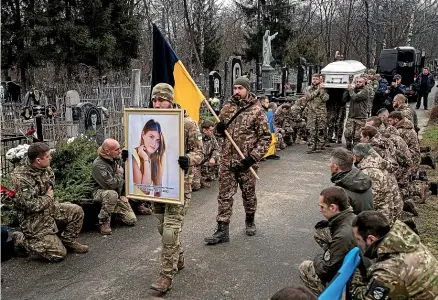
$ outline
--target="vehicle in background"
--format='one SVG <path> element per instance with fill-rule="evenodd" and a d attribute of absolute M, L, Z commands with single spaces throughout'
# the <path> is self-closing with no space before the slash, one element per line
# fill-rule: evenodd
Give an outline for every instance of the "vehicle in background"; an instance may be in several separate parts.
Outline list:
<path fill-rule="evenodd" d="M 388 81 L 389 85 L 393 80 L 393 76 L 399 73 L 402 77 L 402 84 L 406 86 L 406 95 L 409 101 L 416 101 L 417 95 L 415 82 L 417 74 L 421 73 L 424 66 L 425 57 L 424 52 L 421 51 L 409 46 L 405 46 L 401 47 L 397 47 L 393 49 L 383 49 L 380 54 L 379 64 L 377 70 L 379 74 Z"/>

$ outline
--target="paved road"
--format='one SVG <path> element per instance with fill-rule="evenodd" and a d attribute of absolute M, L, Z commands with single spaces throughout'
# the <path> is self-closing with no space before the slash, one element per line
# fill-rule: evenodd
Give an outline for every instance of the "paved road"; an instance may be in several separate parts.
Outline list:
<path fill-rule="evenodd" d="M 329 153 L 305 155 L 306 145 L 299 145 L 280 152 L 282 160 L 265 162 L 261 167 L 257 193 L 259 201 L 257 220 L 258 232 L 255 237 L 244 236 L 244 216 L 240 195 L 237 196 L 230 230 L 231 243 L 214 246 L 204 246 L 203 237 L 212 233 L 215 223 L 217 183 L 210 188 L 194 193 L 191 208 L 186 218 L 183 240 L 186 248 L 186 268 L 176 277 L 173 288 L 164 298 L 169 299 L 187 300 L 196 299 L 231 299 L 246 300 L 268 299 L 271 295 L 282 287 L 300 284 L 297 269 L 302 260 L 312 258 L 319 250 L 312 237 L 312 227 L 321 217 L 318 210 L 317 201 L 319 193 L 324 187 L 330 186 L 328 165 Z M 89 232 L 81 235 L 81 240 L 91 246 L 89 253 L 84 255 L 69 255 L 65 261 L 55 264 L 37 262 L 26 259 L 12 259 L 2 264 L 2 297 L 9 300 L 76 300 L 119 299 L 130 300 L 143 299 L 155 293 L 148 288 L 159 272 L 160 237 L 155 228 L 156 222 L 154 216 L 141 216 L 136 227 L 117 227 L 112 236 L 104 238 L 96 232 Z M 421 109 L 417 111 L 421 128 L 425 123 L 427 113 Z"/>
<path fill-rule="evenodd" d="M 213 232 L 217 207 L 217 183 L 210 188 L 194 193 L 191 208 L 186 218 L 183 239 L 186 250 L 186 267 L 175 279 L 173 289 L 166 295 L 165 299 L 240 299 L 267 299 L 276 291 L 285 286 L 299 284 L 297 268 L 302 260 L 312 258 L 319 251 L 312 237 L 312 225 L 321 219 L 317 204 L 318 195 L 322 188 L 330 185 L 328 161 L 329 153 L 305 155 L 306 145 L 299 145 L 280 152 L 282 160 L 264 162 L 261 167 L 257 193 L 259 201 L 257 218 L 258 234 L 248 238 L 244 233 L 244 215 L 240 192 L 237 196 L 230 231 L 231 243 L 214 246 L 205 246 L 202 239 Z M 43 263 L 21 258 L 12 259 L 2 264 L 2 296 L 6 299 L 46 300 L 143 299 L 148 295 L 155 295 L 148 288 L 159 272 L 160 237 L 155 227 L 156 221 L 153 216 L 141 216 L 136 227 L 117 227 L 111 237 L 102 237 L 96 232 L 89 232 L 82 235 L 80 240 L 90 245 L 90 252 L 84 255 L 72 254 L 65 261 L 55 264 Z"/>

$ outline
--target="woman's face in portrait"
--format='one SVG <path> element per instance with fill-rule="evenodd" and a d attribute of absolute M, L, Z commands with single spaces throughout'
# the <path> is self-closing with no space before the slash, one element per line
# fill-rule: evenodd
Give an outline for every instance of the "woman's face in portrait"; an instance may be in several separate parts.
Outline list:
<path fill-rule="evenodd" d="M 157 151 L 158 150 L 160 145 L 161 139 L 160 135 L 158 131 L 149 131 L 144 134 L 143 135 L 143 142 L 145 146 L 146 150 L 148 154 L 151 154 Z"/>
<path fill-rule="evenodd" d="M 97 123 L 97 115 L 96 114 L 92 114 L 91 117 L 91 123 L 94 127 Z"/>

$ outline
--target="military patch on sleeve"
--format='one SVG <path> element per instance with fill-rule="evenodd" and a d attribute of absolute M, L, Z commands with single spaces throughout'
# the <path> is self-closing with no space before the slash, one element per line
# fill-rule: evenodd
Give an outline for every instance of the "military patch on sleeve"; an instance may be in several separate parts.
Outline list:
<path fill-rule="evenodd" d="M 323 259 L 324 257 L 324 261 L 330 261 L 331 257 L 331 255 L 328 249 L 327 251 L 325 251 L 324 255 Z"/>
<path fill-rule="evenodd" d="M 202 135 L 203 134 L 199 133 L 197 134 L 196 135 L 196 136 L 198 140 L 202 140 Z"/>
<path fill-rule="evenodd" d="M 102 173 L 102 177 L 106 177 L 108 175 L 107 171 L 102 171 L 101 175 Z"/>
<path fill-rule="evenodd" d="M 366 296 L 370 297 L 370 299 L 383 300 L 388 299 L 388 297 L 390 290 L 385 284 L 373 278 L 372 281 L 369 286 L 367 291 Z"/>

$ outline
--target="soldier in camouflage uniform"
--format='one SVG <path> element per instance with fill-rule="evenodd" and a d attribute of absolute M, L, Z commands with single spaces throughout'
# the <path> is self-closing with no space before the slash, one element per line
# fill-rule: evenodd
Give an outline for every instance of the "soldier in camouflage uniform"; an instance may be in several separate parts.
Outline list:
<path fill-rule="evenodd" d="M 215 170 L 219 165 L 219 146 L 216 138 L 213 133 L 215 124 L 209 120 L 204 120 L 201 126 L 203 140 L 204 156 L 203 161 L 197 166 L 193 168 L 194 173 L 192 185 L 192 190 L 194 191 L 198 190 L 203 187 L 210 187 L 209 181 L 213 181 L 215 178 Z"/>
<path fill-rule="evenodd" d="M 404 140 L 408 146 L 411 155 L 412 163 L 411 167 L 408 173 L 410 176 L 410 184 L 408 185 L 410 194 L 411 198 L 412 197 L 418 196 L 423 203 L 426 197 L 427 189 L 427 185 L 423 183 L 412 180 L 417 177 L 417 173 L 419 169 L 421 158 L 419 143 L 418 138 L 414 129 L 413 123 L 404 117 L 400 111 L 395 111 L 390 113 L 388 117 L 388 123 L 393 126 L 397 129 L 400 135 Z"/>
<path fill-rule="evenodd" d="M 309 130 L 308 143 L 308 149 L 307 153 L 311 153 L 323 150 L 325 142 L 325 135 L 327 119 L 327 113 L 326 102 L 328 101 L 329 97 L 325 89 L 324 90 L 324 85 L 320 80 L 320 75 L 315 73 L 312 77 L 312 85 L 307 88 L 305 95 L 305 101 L 307 105 L 308 110 L 307 121 L 307 129 Z"/>
<path fill-rule="evenodd" d="M 221 163 L 219 169 L 219 187 L 217 223 L 217 228 L 213 235 L 205 238 L 206 244 L 215 244 L 223 242 L 229 242 L 229 225 L 232 213 L 233 197 L 237 191 L 237 187 L 240 186 L 246 215 L 245 221 L 246 227 L 246 235 L 251 236 L 256 235 L 256 228 L 254 220 L 257 206 L 257 200 L 255 190 L 256 179 L 248 168 L 252 166 L 256 170 L 258 169 L 257 162 L 261 160 L 268 150 L 271 142 L 271 135 L 266 115 L 262 107 L 259 105 L 255 95 L 249 92 L 250 88 L 249 80 L 245 77 L 238 77 L 234 83 L 233 96 L 223 107 L 219 116 L 220 120 L 216 127 L 217 134 L 222 135 L 227 131 L 245 156 L 243 160 L 228 138 L 224 140 L 221 155 Z"/>
<path fill-rule="evenodd" d="M 351 150 L 354 145 L 360 140 L 360 128 L 364 126 L 367 117 L 368 109 L 369 94 L 367 89 L 365 87 L 365 80 L 362 78 L 358 78 L 356 82 L 356 87 L 354 87 L 350 84 L 348 87 L 348 91 L 344 92 L 343 99 L 343 103 L 350 102 L 348 117 L 345 127 L 345 131 L 344 133 L 346 141 L 347 149 Z"/>
<path fill-rule="evenodd" d="M 80 244 L 76 241 L 83 224 L 84 213 L 81 207 L 77 205 L 69 203 L 59 203 L 55 199 L 53 193 L 55 182 L 54 174 L 50 166 L 51 157 L 49 148 L 46 144 L 38 142 L 31 145 L 28 150 L 28 159 L 25 164 L 16 168 L 12 175 L 12 183 L 16 193 L 14 206 L 17 212 L 20 228 L 22 232 L 14 232 L 13 237 L 14 246 L 17 252 L 28 252 L 32 255 L 55 262 L 64 259 L 67 253 L 66 248 L 77 253 L 84 253 L 88 251 L 88 246 Z M 58 232 L 58 226 L 62 224 L 64 229 L 62 232 Z"/>
<path fill-rule="evenodd" d="M 292 145 L 293 141 L 293 130 L 291 116 L 290 112 L 291 108 L 291 107 L 290 103 L 285 103 L 279 106 L 274 115 L 274 126 L 277 128 L 281 128 L 282 130 L 282 137 L 286 145 L 288 146 Z"/>
<path fill-rule="evenodd" d="M 328 142 L 332 142 L 332 143 L 336 142 L 341 143 L 342 139 L 345 117 L 346 109 L 345 103 L 342 102 L 343 94 L 343 89 L 333 88 L 327 90 L 329 96 L 329 100 L 327 103 L 327 111 L 328 117 L 327 121 L 328 123 L 327 134 Z"/>
<path fill-rule="evenodd" d="M 369 69 L 367 73 L 364 77 L 366 81 L 366 87 L 368 88 L 369 94 L 369 104 L 368 115 L 371 116 L 374 100 L 375 94 L 379 86 L 379 82 L 375 79 L 376 71 L 373 69 Z"/>
<path fill-rule="evenodd" d="M 397 159 L 398 167 L 395 173 L 396 179 L 399 186 L 400 191 L 401 195 L 404 200 L 408 199 L 410 195 L 409 194 L 408 185 L 410 180 L 410 176 L 409 169 L 412 164 L 411 154 L 407 145 L 405 141 L 401 137 L 398 132 L 396 128 L 390 125 L 385 128 L 385 126 L 381 119 L 381 118 L 375 116 L 368 119 L 366 123 L 367 126 L 372 126 L 378 129 L 379 133 L 383 136 L 390 139 L 394 145 L 395 151 L 394 157 Z"/>
<path fill-rule="evenodd" d="M 184 204 L 166 204 L 157 202 L 153 202 L 152 209 L 159 222 L 157 227 L 162 239 L 161 268 L 160 277 L 151 285 L 151 289 L 164 293 L 171 289 L 174 276 L 180 270 L 184 268 L 184 254 L 181 242 L 181 236 L 184 218 L 190 204 L 193 167 L 200 164 L 204 157 L 204 153 L 202 139 L 202 135 L 199 130 L 197 123 L 186 114 L 184 115 L 184 147 L 185 155 L 179 157 L 178 161 L 180 168 L 184 170 L 185 174 L 184 179 Z M 180 106 L 174 103 L 174 90 L 169 84 L 163 83 L 159 83 L 152 89 L 151 98 L 155 109 L 167 109 Z"/>
<path fill-rule="evenodd" d="M 382 159 L 378 153 L 373 150 L 370 144 L 364 143 L 359 143 L 354 147 L 353 151 L 355 163 L 366 174 L 370 176 L 372 182 L 373 204 L 374 209 L 383 213 L 388 219 L 392 221 L 399 218 L 403 208 L 403 203 L 395 177 L 387 171 L 389 162 Z"/>
<path fill-rule="evenodd" d="M 98 157 L 94 160 L 92 168 L 93 200 L 98 203 L 101 203 L 101 209 L 98 216 L 100 227 L 100 233 L 104 235 L 112 234 L 111 223 L 111 216 L 115 214 L 117 220 L 126 225 L 131 226 L 135 225 L 137 221 L 135 214 L 132 209 L 128 200 L 122 193 L 124 184 L 124 170 L 119 164 L 119 160 L 121 152 L 119 143 L 113 139 L 106 139 L 98 150 Z"/>
<path fill-rule="evenodd" d="M 438 299 L 438 261 L 428 249 L 421 242 L 419 237 L 410 228 L 400 221 L 390 222 L 379 212 L 371 211 L 366 211 L 359 214 L 353 221 L 353 231 L 359 245 L 365 252 L 363 261 L 367 262 L 372 259 L 373 264 L 367 268 L 367 263 L 358 267 L 365 272 L 356 272 L 352 279 L 351 290 L 352 300 L 369 300 L 376 299 L 383 300 L 396 299 L 429 300 Z"/>
<path fill-rule="evenodd" d="M 391 140 L 381 135 L 375 127 L 371 126 L 365 126 L 360 129 L 361 139 L 359 140 L 363 143 L 369 143 L 376 152 L 385 160 L 389 162 L 388 170 L 391 174 L 395 174 L 397 171 L 399 166 L 396 157 L 396 150 L 394 145 Z"/>
<path fill-rule="evenodd" d="M 418 119 L 416 111 L 407 103 L 407 99 L 404 95 L 400 94 L 399 94 L 394 97 L 393 102 L 393 106 L 396 110 L 401 112 L 403 116 L 404 117 L 413 123 L 414 127 L 414 130 L 418 133 L 420 129 L 419 130 L 418 123 Z"/>
<path fill-rule="evenodd" d="M 296 141 L 299 135 L 300 135 L 302 139 L 303 131 L 307 130 L 306 129 L 306 123 L 302 115 L 304 113 L 303 112 L 301 105 L 300 106 L 302 99 L 300 99 L 294 103 L 291 108 L 290 113 L 292 122 L 293 134 L 292 139 L 293 143 L 296 143 Z"/>

